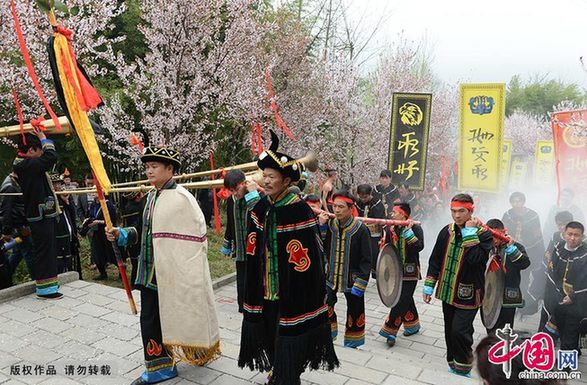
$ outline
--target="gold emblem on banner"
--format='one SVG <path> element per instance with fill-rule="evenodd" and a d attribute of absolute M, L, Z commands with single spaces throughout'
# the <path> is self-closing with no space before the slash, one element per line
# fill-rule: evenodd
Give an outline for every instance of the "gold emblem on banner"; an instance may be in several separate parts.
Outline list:
<path fill-rule="evenodd" d="M 419 106 L 413 103 L 407 102 L 400 107 L 399 111 L 401 118 L 402 123 L 411 126 L 417 126 L 422 122 L 423 118 L 423 113 Z"/>

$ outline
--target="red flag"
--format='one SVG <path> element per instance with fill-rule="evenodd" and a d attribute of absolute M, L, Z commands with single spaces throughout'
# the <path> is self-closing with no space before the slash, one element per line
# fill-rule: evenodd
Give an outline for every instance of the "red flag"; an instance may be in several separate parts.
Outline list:
<path fill-rule="evenodd" d="M 268 91 L 268 96 L 271 108 L 273 110 L 274 116 L 276 123 L 280 129 L 282 129 L 289 138 L 295 141 L 296 139 L 295 137 L 279 113 L 279 109 L 275 100 L 275 96 L 274 92 L 270 72 L 268 67 L 266 70 L 266 79 Z"/>
<path fill-rule="evenodd" d="M 559 194 L 562 189 L 569 188 L 579 197 L 581 192 L 587 191 L 587 110 L 576 110 L 553 113 L 551 123 L 552 127 L 556 161 L 557 187 Z"/>

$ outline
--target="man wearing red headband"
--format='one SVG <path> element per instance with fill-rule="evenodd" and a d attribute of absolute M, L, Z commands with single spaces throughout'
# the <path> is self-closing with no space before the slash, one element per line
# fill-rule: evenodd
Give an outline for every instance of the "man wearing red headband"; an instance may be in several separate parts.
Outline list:
<path fill-rule="evenodd" d="M 419 252 L 423 250 L 424 246 L 424 237 L 422 228 L 410 219 L 411 211 L 410 205 L 406 203 L 394 203 L 392 214 L 392 219 L 405 221 L 408 220 L 410 224 L 404 227 L 394 226 L 387 228 L 386 235 L 387 242 L 391 243 L 397 252 L 403 266 L 402 289 L 400 299 L 396 306 L 391 309 L 379 334 L 387 339 L 388 346 L 394 346 L 398 330 L 403 323 L 404 330 L 404 336 L 410 336 L 419 332 L 420 328 L 419 318 L 413 297 L 414 292 L 418 281 L 421 277 L 420 271 Z"/>
<path fill-rule="evenodd" d="M 344 293 L 347 301 L 347 309 L 346 326 L 344 338 L 344 346 L 354 348 L 363 345 L 365 341 L 365 309 L 364 294 L 369 278 L 371 267 L 371 244 L 369 231 L 365 225 L 356 219 L 357 213 L 354 197 L 347 191 L 338 191 L 333 196 L 333 207 L 336 218 L 329 222 L 324 245 L 327 257 L 328 310 L 331 327 L 332 338 L 335 339 L 338 333 L 337 317 L 334 308 L 337 301 L 337 293 Z"/>
<path fill-rule="evenodd" d="M 530 260 L 524 246 L 512 240 L 507 243 L 494 236 L 493 241 L 494 245 L 490 254 L 491 260 L 490 265 L 490 269 L 501 268 L 505 271 L 505 284 L 503 296 L 503 304 L 497 321 L 492 329 L 487 329 L 487 333 L 495 335 L 495 330 L 504 328 L 507 323 L 513 329 L 516 308 L 522 308 L 525 304 L 520 287 L 521 277 L 521 271 L 530 266 Z M 505 235 L 507 234 L 504 224 L 500 219 L 490 219 L 487 223 L 488 227 Z"/>
<path fill-rule="evenodd" d="M 423 298 L 425 303 L 429 303 L 437 281 L 436 297 L 442 301 L 449 372 L 463 376 L 470 377 L 473 360 L 472 348 L 473 340 L 473 321 L 483 300 L 485 280 L 485 271 L 490 251 L 493 246 L 492 234 L 480 227 L 480 222 L 472 216 L 474 210 L 473 199 L 469 194 L 458 194 L 451 199 L 451 214 L 454 222 L 444 227 L 440 232 L 430 258 L 427 275 L 423 291 Z"/>

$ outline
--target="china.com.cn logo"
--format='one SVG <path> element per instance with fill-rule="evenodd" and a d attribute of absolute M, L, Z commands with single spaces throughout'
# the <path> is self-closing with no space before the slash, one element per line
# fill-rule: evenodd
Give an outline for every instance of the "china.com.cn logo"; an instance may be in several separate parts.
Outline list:
<path fill-rule="evenodd" d="M 578 350 L 573 350 L 569 351 L 565 350 L 558 350 L 558 354 L 555 354 L 554 342 L 552 337 L 548 334 L 542 332 L 534 334 L 531 338 L 523 341 L 523 343 L 516 345 L 514 343 L 519 335 L 514 334 L 508 323 L 504 328 L 497 330 L 496 335 L 500 340 L 489 349 L 488 354 L 488 360 L 494 364 L 502 364 L 502 369 L 507 379 L 510 379 L 512 370 L 511 362 L 518 354 L 522 353 L 522 360 L 524 365 L 528 370 L 519 373 L 520 378 L 558 378 L 563 379 L 576 378 L 580 378 L 581 372 L 551 372 L 555 366 L 556 361 L 557 370 L 562 371 L 567 368 L 572 371 L 577 371 L 578 367 Z"/>

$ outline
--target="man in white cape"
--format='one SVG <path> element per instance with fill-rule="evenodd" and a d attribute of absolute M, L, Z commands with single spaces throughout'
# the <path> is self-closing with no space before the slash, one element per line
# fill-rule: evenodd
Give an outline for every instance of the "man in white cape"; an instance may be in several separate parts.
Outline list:
<path fill-rule="evenodd" d="M 189 364 L 203 366 L 220 355 L 218 322 L 215 310 L 213 292 L 207 257 L 206 223 L 202 212 L 195 198 L 185 189 L 174 182 L 173 175 L 181 166 L 178 152 L 166 147 L 146 147 L 141 158 L 148 180 L 155 188 L 148 194 L 142 219 L 142 228 L 114 228 L 107 234 L 110 241 L 116 240 L 119 246 L 125 246 L 141 241 L 141 247 L 135 284 L 141 293 L 141 308 L 140 321 L 146 369 L 131 385 L 152 384 L 168 380 L 177 376 L 176 362 L 180 360 Z"/>

